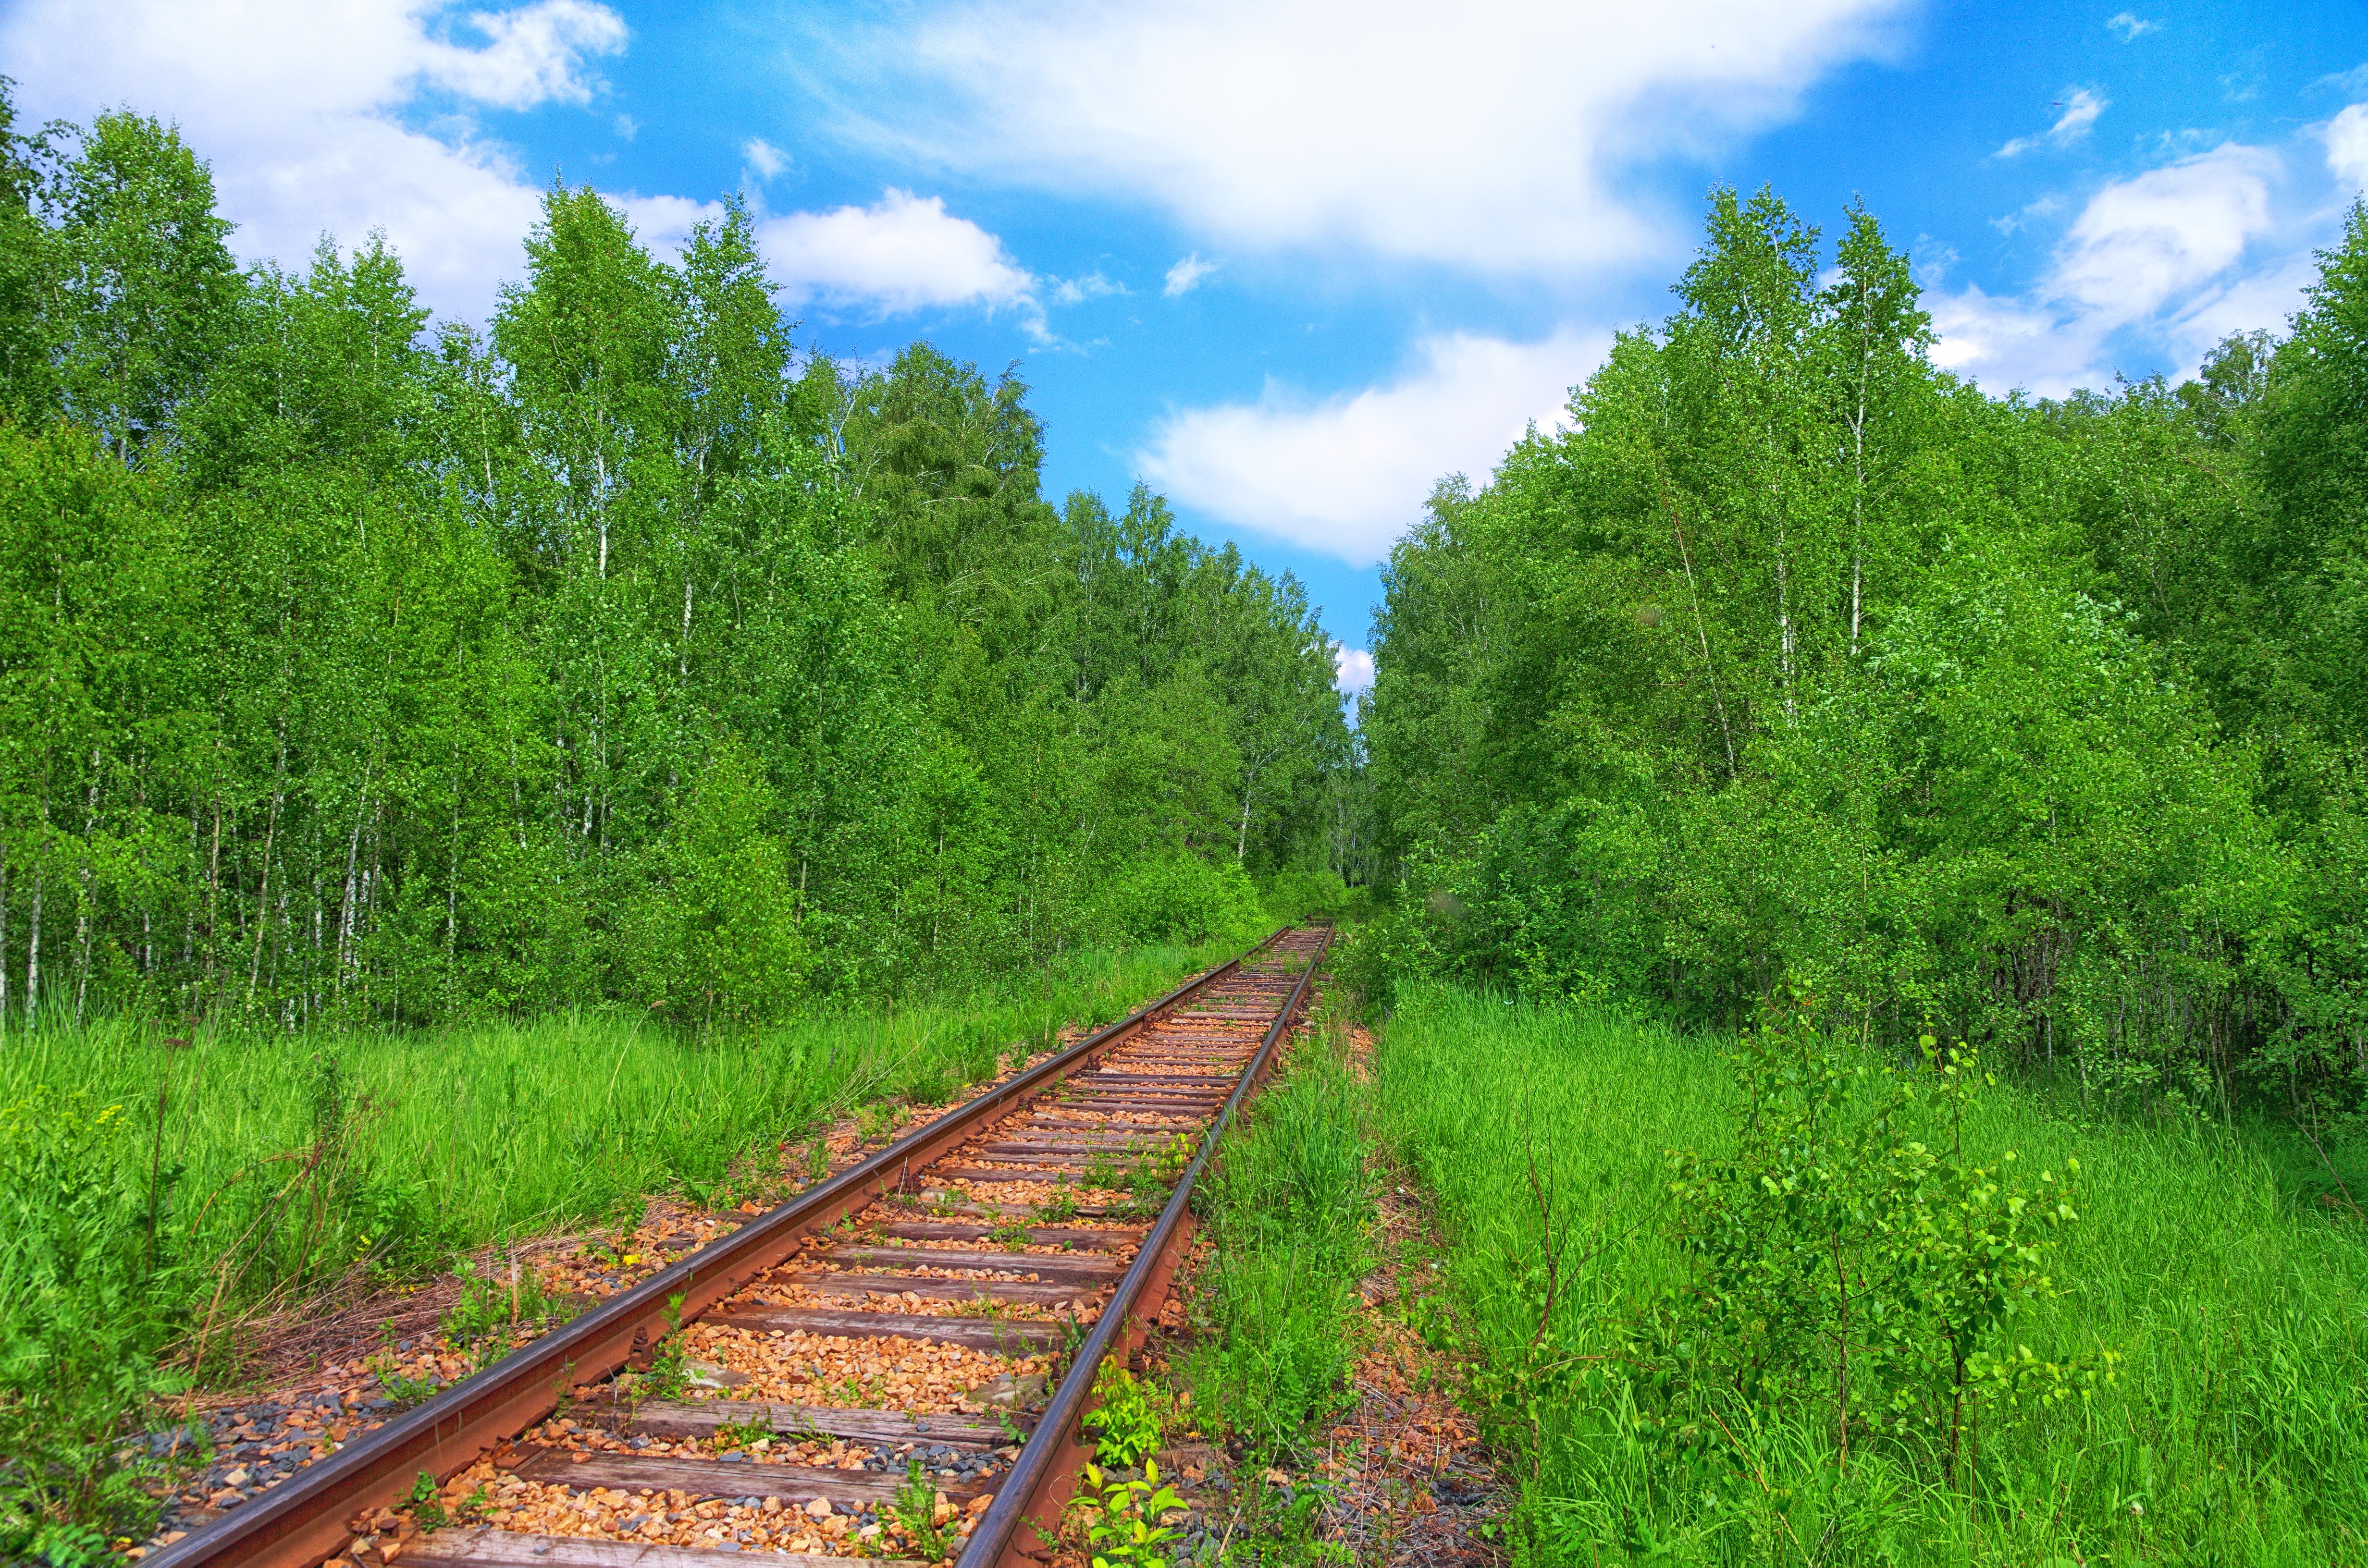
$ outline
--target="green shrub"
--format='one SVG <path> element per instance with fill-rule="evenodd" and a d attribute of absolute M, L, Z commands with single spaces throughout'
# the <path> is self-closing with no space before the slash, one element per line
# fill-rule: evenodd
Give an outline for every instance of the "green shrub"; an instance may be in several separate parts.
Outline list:
<path fill-rule="evenodd" d="M 1234 933 L 1247 933 L 1259 924 L 1262 910 L 1257 890 L 1241 866 L 1229 859 L 1212 861 L 1182 852 L 1134 864 L 1114 881 L 1110 897 L 1113 920 L 1131 940 L 1198 942 Z"/>
<path fill-rule="evenodd" d="M 41 1092 L 0 1109 L 0 1558 L 48 1555 L 55 1561 L 85 1556 L 103 1535 L 145 1534 L 154 1506 L 138 1484 L 153 1469 L 144 1460 L 119 1462 L 117 1447 L 156 1396 L 182 1387 L 181 1380 L 155 1365 L 159 1351 L 184 1327 L 188 1282 L 180 1262 L 172 1195 L 179 1172 L 163 1161 L 161 1139 L 138 1130 L 123 1108 L 74 1094 Z"/>

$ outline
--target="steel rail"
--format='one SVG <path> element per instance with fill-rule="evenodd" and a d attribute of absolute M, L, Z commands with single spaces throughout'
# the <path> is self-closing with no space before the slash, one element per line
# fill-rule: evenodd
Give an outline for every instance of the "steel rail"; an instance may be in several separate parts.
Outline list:
<path fill-rule="evenodd" d="M 230 1514 L 143 1560 L 143 1568 L 313 1568 L 340 1551 L 352 1533 L 347 1521 L 404 1499 L 421 1471 L 443 1480 L 547 1415 L 575 1392 L 631 1366 L 645 1366 L 658 1341 L 794 1253 L 806 1235 L 902 1187 L 912 1169 L 928 1164 L 1013 1104 L 1090 1064 L 1158 1016 L 1234 972 L 1284 935 L 1285 926 L 1250 949 L 889 1145 L 862 1162 L 746 1224 L 313 1465 Z"/>
<path fill-rule="evenodd" d="M 1219 1115 L 1213 1119 L 1165 1209 L 1080 1346 L 1019 1456 L 999 1480 L 995 1498 L 973 1531 L 954 1568 L 1040 1568 L 1055 1551 L 1061 1517 L 1092 1445 L 1083 1437 L 1082 1419 L 1088 1413 L 1097 1372 L 1113 1346 L 1123 1341 L 1130 1352 L 1146 1340 L 1149 1324 L 1135 1309 L 1148 1300 L 1156 1315 L 1175 1267 L 1188 1246 L 1195 1224 L 1190 1207 L 1196 1181 L 1211 1161 L 1236 1109 L 1269 1072 L 1278 1045 L 1298 1011 L 1331 939 L 1332 929 L 1325 926 L 1324 937 Z"/>

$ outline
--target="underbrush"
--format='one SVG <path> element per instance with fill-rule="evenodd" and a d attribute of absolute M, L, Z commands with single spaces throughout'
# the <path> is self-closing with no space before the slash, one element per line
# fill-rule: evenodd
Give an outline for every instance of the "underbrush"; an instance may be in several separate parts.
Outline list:
<path fill-rule="evenodd" d="M 886 1130 L 894 1101 L 930 1104 L 996 1073 L 1006 1051 L 1043 1049 L 1064 1025 L 1108 1022 L 1242 944 L 1146 948 L 1081 957 L 1034 983 L 860 1011 L 815 1012 L 792 1023 L 698 1039 L 611 1012 L 406 1032 L 290 1033 L 203 1023 L 181 1034 L 133 1018 L 18 1032 L 0 1053 L 0 1558 L 40 1549 L 63 1562 L 103 1531 L 140 1533 L 142 1470 L 117 1454 L 176 1379 L 160 1361 L 217 1378 L 236 1373 L 237 1326 L 255 1312 L 366 1275 L 391 1283 L 427 1277 L 490 1244 L 638 1210 L 645 1195 L 666 1191 L 714 1209 L 780 1195 L 785 1153 L 804 1175 L 821 1174 L 800 1142 L 850 1110 L 871 1130 Z M 518 1314 L 515 1288 L 475 1292 Z"/>
<path fill-rule="evenodd" d="M 1532 1562 L 2027 1563 L 2162 1561 L 2271 1563 L 2361 1561 L 2368 1532 L 2368 1237 L 2356 1219 L 2296 1204 L 2261 1153 L 2213 1122 L 2086 1123 L 2012 1089 L 1941 1084 L 1946 1046 L 1928 1063 L 1866 1063 L 1776 1030 L 1736 1056 L 1606 1014 L 1436 990 L 1404 997 L 1378 1052 L 1380 1131 L 1437 1194 L 1453 1245 L 1447 1259 L 1471 1385 L 1523 1483 L 1520 1548 Z M 1951 1250 L 1986 1227 L 2009 1232 L 1985 1260 Z M 1839 1246 L 1833 1277 L 1811 1272 L 1820 1225 Z M 1834 1324 L 1835 1306 L 1879 1317 Z M 2025 1222 L 2060 1203 L 2060 1224 Z"/>

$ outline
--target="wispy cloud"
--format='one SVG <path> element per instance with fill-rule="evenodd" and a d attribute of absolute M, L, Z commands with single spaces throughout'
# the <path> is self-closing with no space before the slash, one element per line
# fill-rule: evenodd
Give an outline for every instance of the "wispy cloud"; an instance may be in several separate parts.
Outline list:
<path fill-rule="evenodd" d="M 1094 299 L 1126 294 L 1130 292 L 1122 283 L 1110 279 L 1098 269 L 1083 278 L 1053 279 L 1050 292 L 1053 302 L 1062 305 L 1076 305 Z"/>
<path fill-rule="evenodd" d="M 2134 11 L 2124 10 L 2106 19 L 2104 25 L 2108 29 L 2118 33 L 2125 43 L 2134 41 L 2138 37 L 2160 29 L 2158 22 L 2139 17 Z"/>
<path fill-rule="evenodd" d="M 1196 251 L 1178 260 L 1166 273 L 1164 294 L 1174 299 L 1188 292 L 1224 265 L 1222 260 L 1203 261 Z"/>
<path fill-rule="evenodd" d="M 2057 193 L 2050 192 L 2027 204 L 2014 212 L 1990 221 L 1990 226 L 2003 234 L 2009 234 L 2029 228 L 2037 221 L 2052 217 L 2063 211 L 2066 205 L 2066 198 Z"/>
<path fill-rule="evenodd" d="M 613 127 L 617 135 L 629 142 L 634 140 L 641 124 L 630 115 L 620 113 L 614 117 Z"/>
<path fill-rule="evenodd" d="M 2065 149 L 2085 137 L 2110 104 L 2104 95 L 2083 86 L 2068 89 L 2061 104 L 2064 112 L 2045 131 L 2008 141 L 1994 156 L 2008 160 L 2044 146 Z"/>
<path fill-rule="evenodd" d="M 777 177 L 789 167 L 791 160 L 788 154 L 761 138 L 752 136 L 744 142 L 741 151 L 745 165 L 763 181 Z"/>

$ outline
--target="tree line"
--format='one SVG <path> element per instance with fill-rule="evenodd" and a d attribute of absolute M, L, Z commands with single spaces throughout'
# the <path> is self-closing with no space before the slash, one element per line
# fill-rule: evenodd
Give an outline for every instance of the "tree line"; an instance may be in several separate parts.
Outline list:
<path fill-rule="evenodd" d="M 1570 401 L 1571 426 L 1522 438 L 1485 487 L 1449 478 L 1389 562 L 1363 729 L 1376 844 L 1399 896 L 1365 950 L 1377 983 L 1417 968 L 1648 1007 L 1715 1028 L 1743 1022 L 1782 986 L 1807 993 L 1827 1029 L 1902 1050 L 1932 1026 L 2099 1089 L 2197 1097 L 2248 1083 L 2330 1116 L 2358 1113 L 2368 1071 L 2368 210 L 2357 207 L 2286 333 L 2231 336 L 2180 385 L 2157 377 L 2055 400 L 1988 396 L 1933 364 L 1934 336 L 1907 257 L 1856 208 L 1832 245 L 1775 195 L 1719 191 L 1668 319 L 1626 333 Z"/>
<path fill-rule="evenodd" d="M 8 1026 L 117 1007 L 279 1023 L 407 1022 L 609 1001 L 700 1027 L 765 1017 L 814 995 L 1024 968 L 1078 943 L 1196 937 L 1255 915 L 1260 890 L 1334 886 L 1349 734 L 1333 686 L 1332 652 L 1300 586 L 1182 534 L 1160 496 L 1042 495 L 1043 432 L 1023 386 L 915 344 L 884 370 L 840 363 L 795 339 L 736 202 L 662 256 L 595 190 L 556 185 L 488 324 L 431 323 L 382 235 L 347 250 L 326 238 L 303 269 L 235 262 L 205 162 L 171 128 L 127 110 L 26 134 L 0 98 L 0 1017 Z"/>

